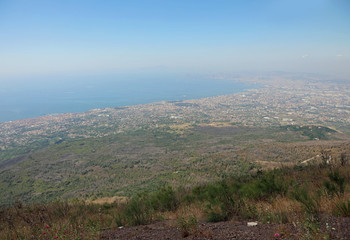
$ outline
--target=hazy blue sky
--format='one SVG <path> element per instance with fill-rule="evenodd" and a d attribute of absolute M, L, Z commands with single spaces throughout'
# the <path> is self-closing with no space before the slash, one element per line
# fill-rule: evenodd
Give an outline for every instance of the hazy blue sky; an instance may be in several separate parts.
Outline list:
<path fill-rule="evenodd" d="M 334 73 L 344 74 L 350 76 L 350 0 L 344 0 L 207 0 L 131 0 L 97 1 L 81 0 L 22 0 L 0 0 L 0 77 L 40 74 L 106 72 L 118 70 L 128 70 L 154 68 L 158 67 L 172 71 L 207 72 L 228 72 L 244 70 L 271 70 Z"/>

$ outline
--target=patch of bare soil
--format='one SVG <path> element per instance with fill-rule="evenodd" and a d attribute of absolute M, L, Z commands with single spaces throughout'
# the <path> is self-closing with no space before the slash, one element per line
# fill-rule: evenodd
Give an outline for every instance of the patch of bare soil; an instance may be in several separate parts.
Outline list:
<path fill-rule="evenodd" d="M 161 239 L 174 240 L 178 239 L 195 240 L 224 240 L 229 239 L 252 240 L 268 240 L 281 239 L 296 240 L 301 238 L 303 234 L 296 227 L 291 224 L 258 224 L 257 226 L 249 227 L 247 226 L 247 222 L 230 222 L 208 223 L 199 223 L 197 230 L 188 236 L 184 237 L 181 229 L 175 225 L 176 223 L 169 221 L 165 221 L 143 226 L 125 227 L 114 230 L 108 230 L 103 233 L 102 239 L 107 240 L 146 240 Z M 332 239 L 337 239 L 341 240 L 350 239 L 350 218 L 333 218 L 329 220 L 328 230 L 324 229 L 320 230 L 324 233 L 330 233 Z M 275 237 L 276 232 L 281 236 Z"/>
<path fill-rule="evenodd" d="M 246 223 L 221 222 L 217 223 L 199 223 L 197 230 L 190 235 L 186 237 L 183 236 L 182 230 L 172 223 L 166 222 L 158 222 L 150 225 L 142 226 L 128 227 L 115 230 L 110 230 L 105 232 L 102 239 L 114 240 L 118 239 L 122 240 L 126 239 L 135 240 L 168 239 L 169 240 L 181 239 L 192 240 L 204 240 L 209 239 L 213 240 L 234 239 L 275 239 L 274 235 L 281 225 L 273 224 L 260 225 L 252 227 L 248 227 Z M 297 237 L 288 239 L 298 239 Z M 286 226 L 287 228 L 291 228 L 291 226 Z"/>

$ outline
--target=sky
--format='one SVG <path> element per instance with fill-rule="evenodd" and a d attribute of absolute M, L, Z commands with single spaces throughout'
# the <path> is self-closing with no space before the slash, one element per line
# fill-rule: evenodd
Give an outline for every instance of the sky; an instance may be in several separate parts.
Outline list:
<path fill-rule="evenodd" d="M 350 1 L 346 0 L 125 0 L 95 0 L 0 0 L 0 79 L 50 74 L 83 73 L 107 73 L 117 71 L 135 71 L 143 69 L 167 70 L 177 72 L 224 72 L 247 71 L 285 71 L 336 74 L 350 77 Z"/>

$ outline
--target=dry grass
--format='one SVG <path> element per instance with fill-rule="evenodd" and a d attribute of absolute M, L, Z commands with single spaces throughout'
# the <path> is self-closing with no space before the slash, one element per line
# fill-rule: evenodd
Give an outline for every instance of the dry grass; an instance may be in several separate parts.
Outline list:
<path fill-rule="evenodd" d="M 319 229 L 318 222 L 322 216 L 328 217 L 337 215 L 346 216 L 350 215 L 350 206 L 346 205 L 350 195 L 349 187 L 350 173 L 350 166 L 314 166 L 291 168 L 282 168 L 276 171 L 282 178 L 275 178 L 289 183 L 288 193 L 272 193 L 268 196 L 254 198 L 237 195 L 234 191 L 225 194 L 232 194 L 240 198 L 234 200 L 236 204 L 241 204 L 234 216 L 230 215 L 230 219 L 253 219 L 263 223 L 275 223 L 280 224 L 291 223 L 304 231 L 311 228 L 308 232 L 317 239 Z M 93 201 L 56 202 L 49 204 L 43 204 L 24 206 L 18 202 L 12 207 L 0 210 L 0 239 L 98 239 L 103 230 L 117 228 L 122 222 L 118 222 L 118 218 L 124 211 L 126 217 L 133 217 L 133 212 L 125 212 L 132 200 L 116 196 L 112 198 L 104 198 Z M 153 202 L 167 206 L 168 201 L 176 198 L 176 208 L 165 208 L 156 210 L 152 204 L 147 204 L 142 207 L 153 209 L 146 209 L 152 215 L 151 220 L 165 219 L 172 223 L 172 227 L 179 227 L 179 219 L 182 220 L 182 225 L 186 227 L 194 222 L 203 221 L 207 219 L 207 207 L 209 199 L 205 189 L 201 189 L 204 195 L 196 195 L 190 191 L 177 192 L 173 193 L 166 187 L 162 194 L 148 195 L 144 196 L 144 201 L 157 200 Z M 326 192 L 322 182 L 329 180 L 329 172 L 339 169 L 339 174 L 344 177 L 347 184 L 344 194 L 331 195 Z M 300 201 L 293 195 L 302 193 L 294 189 L 304 189 L 311 201 Z M 305 212 L 309 204 L 316 199 L 317 203 L 309 212 Z M 143 199 L 135 199 L 134 204 L 135 208 L 144 203 Z M 224 210 L 214 203 L 211 210 L 220 212 Z M 241 184 L 249 184 L 260 179 L 253 176 L 248 182 L 241 182 Z M 288 229 L 280 228 L 281 232 L 288 236 Z M 170 198 L 165 198 L 165 193 L 171 193 Z M 195 234 L 210 235 L 210 233 L 204 233 L 196 232 Z M 225 190 L 230 189 L 230 179 Z M 342 209 L 337 212 L 341 203 Z M 222 201 L 221 198 L 211 200 Z"/>
<path fill-rule="evenodd" d="M 176 211 L 172 212 L 166 212 L 164 215 L 165 219 L 172 220 L 176 220 L 180 217 L 188 218 L 189 217 L 194 217 L 198 220 L 200 221 L 204 221 L 205 219 L 205 215 L 203 205 L 198 203 L 194 203 L 187 205 L 188 204 L 181 205 Z"/>
<path fill-rule="evenodd" d="M 89 204 L 105 204 L 122 203 L 126 203 L 128 199 L 127 197 L 118 196 L 115 196 L 111 197 L 106 197 L 93 200 L 86 200 L 86 203 Z"/>
<path fill-rule="evenodd" d="M 116 227 L 113 216 L 118 210 L 115 208 L 105 209 L 109 207 L 95 204 L 88 204 L 81 201 L 72 203 L 62 202 L 58 202 L 47 205 L 39 205 L 23 206 L 18 202 L 14 207 L 2 210 L 0 214 L 1 223 L 0 226 L 0 239 L 68 239 L 98 239 L 102 229 L 111 228 Z"/>

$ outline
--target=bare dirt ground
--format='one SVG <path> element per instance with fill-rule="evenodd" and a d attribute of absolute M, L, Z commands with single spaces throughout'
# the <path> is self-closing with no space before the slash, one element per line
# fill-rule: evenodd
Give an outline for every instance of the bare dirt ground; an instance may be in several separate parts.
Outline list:
<path fill-rule="evenodd" d="M 170 240 L 180 239 L 193 240 L 221 240 L 230 239 L 253 240 L 261 240 L 288 239 L 292 240 L 301 239 L 304 234 L 300 232 L 297 227 L 292 224 L 259 224 L 253 227 L 248 227 L 246 222 L 231 222 L 233 221 L 214 223 L 198 223 L 198 229 L 185 238 L 181 229 L 173 222 L 165 221 L 143 226 L 125 227 L 114 230 L 109 230 L 103 233 L 102 239 L 107 240 L 127 240 L 125 239 L 136 240 L 167 239 Z M 322 232 L 330 234 L 331 239 L 350 239 L 350 218 L 331 218 L 327 226 L 328 230 L 322 228 Z M 275 237 L 275 233 L 279 233 L 281 237 Z"/>

